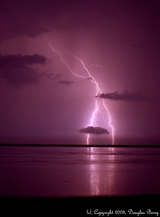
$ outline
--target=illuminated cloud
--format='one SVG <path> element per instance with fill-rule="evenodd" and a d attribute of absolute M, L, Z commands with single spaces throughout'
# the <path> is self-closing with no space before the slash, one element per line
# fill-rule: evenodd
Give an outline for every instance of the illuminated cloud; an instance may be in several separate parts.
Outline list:
<path fill-rule="evenodd" d="M 120 94 L 116 91 L 117 92 L 109 93 L 103 93 L 98 96 L 95 97 L 97 97 L 106 99 L 115 100 L 131 101 L 142 101 L 146 99 L 146 97 L 142 96 L 140 92 L 136 91 L 132 92 L 124 91 L 124 92 Z"/>
<path fill-rule="evenodd" d="M 98 127 L 88 126 L 87 128 L 83 128 L 78 131 L 82 133 L 93 134 L 97 134 L 95 135 L 104 134 L 109 134 L 108 130 L 104 128 Z"/>
<path fill-rule="evenodd" d="M 70 85 L 74 83 L 73 81 L 61 80 L 57 83 L 59 84 Z"/>
<path fill-rule="evenodd" d="M 0 74 L 1 78 L 5 79 L 8 83 L 9 84 L 14 87 L 18 87 L 22 85 L 36 84 L 38 83 L 40 78 L 42 77 L 32 66 L 36 64 L 45 64 L 49 61 L 48 60 L 46 57 L 36 54 L 30 56 L 28 55 L 23 56 L 21 55 L 10 55 L 0 56 Z"/>

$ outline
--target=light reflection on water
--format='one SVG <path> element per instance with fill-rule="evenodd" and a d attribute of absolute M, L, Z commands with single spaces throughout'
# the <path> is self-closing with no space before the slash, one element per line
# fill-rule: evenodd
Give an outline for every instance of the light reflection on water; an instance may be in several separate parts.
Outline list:
<path fill-rule="evenodd" d="M 88 148 L 87 150 L 89 154 L 89 161 L 92 162 L 94 162 L 89 165 L 90 181 L 90 193 L 92 196 L 95 195 L 99 195 L 103 194 L 104 191 L 108 192 L 108 194 L 112 194 L 112 188 L 114 181 L 114 173 L 115 165 L 109 163 L 105 165 L 105 170 L 100 170 L 101 164 L 98 164 L 95 162 L 99 161 L 99 155 L 95 155 L 96 151 L 96 148 L 90 147 L 92 148 Z M 114 154 L 114 148 L 108 148 L 108 151 L 110 154 L 106 156 L 107 158 L 106 160 L 109 162 L 113 162 L 115 157 Z M 108 189 L 104 189 L 102 188 L 101 183 L 102 182 L 106 184 L 104 185 L 103 186 Z M 101 193 L 101 189 L 103 189 L 103 191 Z M 103 182 L 102 180 L 103 178 Z"/>
<path fill-rule="evenodd" d="M 112 195 L 148 194 L 153 194 L 160 193 L 160 148 L 112 148 L 84 147 L 0 147 L 0 196 L 63 196 Z"/>

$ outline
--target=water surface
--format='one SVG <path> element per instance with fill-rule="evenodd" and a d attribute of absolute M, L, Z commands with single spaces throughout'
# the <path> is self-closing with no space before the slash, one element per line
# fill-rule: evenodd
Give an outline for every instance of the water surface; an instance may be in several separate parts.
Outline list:
<path fill-rule="evenodd" d="M 50 197 L 87 196 L 104 195 L 102 196 L 115 195 L 125 195 L 156 194 L 160 194 L 160 148 L 127 148 L 81 147 L 17 147 L 10 147 L 0 146 L 0 196 L 45 196 Z"/>

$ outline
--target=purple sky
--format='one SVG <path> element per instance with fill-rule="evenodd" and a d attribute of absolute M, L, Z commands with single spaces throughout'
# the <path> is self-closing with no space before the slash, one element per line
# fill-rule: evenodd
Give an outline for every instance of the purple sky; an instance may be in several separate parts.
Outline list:
<path fill-rule="evenodd" d="M 126 139 L 147 139 L 151 137 L 158 141 L 160 125 L 160 70 L 159 66 L 160 34 L 160 0 L 113 0 L 58 1 L 39 0 L 9 1 L 1 1 L 0 10 L 0 97 L 0 143 L 7 142 L 13 143 L 17 142 L 24 143 L 86 143 L 86 134 L 79 133 L 80 129 L 88 126 L 95 106 L 96 87 L 89 79 L 81 79 L 72 74 L 62 62 L 59 55 L 53 52 L 48 43 L 47 38 L 55 49 L 62 52 L 65 60 L 74 73 L 88 77 L 86 72 L 81 65 L 66 49 L 84 61 L 90 72 L 99 84 L 104 94 L 108 94 L 104 99 L 112 119 L 112 124 L 115 129 L 115 144 L 119 144 L 120 138 Z M 103 114 L 99 113 L 96 118 L 97 127 L 106 128 L 110 133 L 106 135 L 91 135 L 91 143 L 111 144 L 111 129 L 108 125 L 108 114 L 100 107 Z M 101 107 L 102 98 L 98 98 L 99 104 Z"/>

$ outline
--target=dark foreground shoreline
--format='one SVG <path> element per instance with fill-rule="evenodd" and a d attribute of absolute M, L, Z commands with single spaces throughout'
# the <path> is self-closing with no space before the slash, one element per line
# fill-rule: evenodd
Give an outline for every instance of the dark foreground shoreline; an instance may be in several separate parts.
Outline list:
<path fill-rule="evenodd" d="M 81 197 L 77 196 L 71 197 L 39 197 L 41 196 L 35 197 L 9 197 L 5 196 L 0 198 L 0 202 L 2 210 L 5 209 L 5 213 L 11 211 L 16 213 L 14 214 L 19 214 L 23 217 L 23 213 L 34 214 L 37 216 L 41 214 L 47 216 L 160 216 L 160 194 L 148 195 L 143 195 L 118 196 L 97 196 L 89 197 L 91 196 Z M 143 214 L 136 214 L 136 212 L 143 212 Z M 4 207 L 10 207 L 8 209 Z"/>

